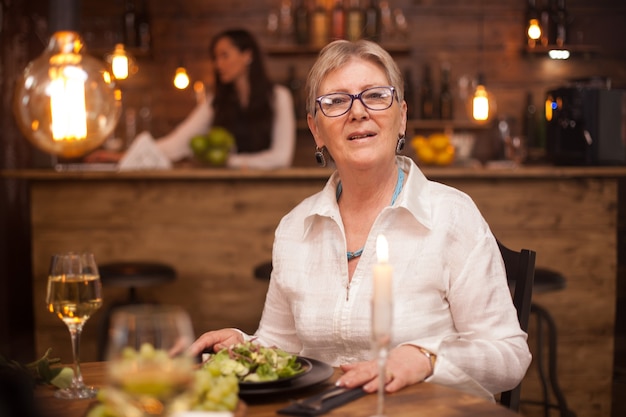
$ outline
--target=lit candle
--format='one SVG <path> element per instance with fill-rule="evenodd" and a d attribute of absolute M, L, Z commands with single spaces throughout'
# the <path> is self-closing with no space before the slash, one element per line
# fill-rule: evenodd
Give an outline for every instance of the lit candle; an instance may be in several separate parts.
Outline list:
<path fill-rule="evenodd" d="M 389 343 L 392 321 L 392 268 L 388 262 L 388 243 L 386 239 L 382 234 L 377 237 L 376 247 L 378 262 L 374 265 L 373 276 L 372 318 L 372 326 L 373 336 L 376 341 L 380 343 Z"/>

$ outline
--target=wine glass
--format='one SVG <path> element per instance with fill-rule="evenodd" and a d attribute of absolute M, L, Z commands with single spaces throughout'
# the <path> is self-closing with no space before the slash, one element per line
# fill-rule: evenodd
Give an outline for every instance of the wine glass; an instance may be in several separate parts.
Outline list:
<path fill-rule="evenodd" d="M 102 306 L 102 294 L 100 278 L 94 255 L 90 253 L 68 253 L 52 255 L 47 288 L 46 303 L 49 311 L 57 315 L 67 326 L 70 332 L 73 352 L 74 374 L 71 386 L 55 392 L 55 397 L 66 399 L 85 399 L 95 397 L 97 390 L 84 384 L 80 368 L 80 336 L 85 323 L 93 313 Z"/>
<path fill-rule="evenodd" d="M 165 416 L 170 415 L 172 405 L 178 398 L 182 398 L 194 382 L 194 360 L 186 350 L 195 338 L 190 318 L 181 307 L 150 304 L 142 304 L 119 308 L 113 313 L 110 330 L 110 340 L 107 355 L 109 361 L 108 372 L 109 387 L 115 395 L 118 409 L 125 415 Z"/>

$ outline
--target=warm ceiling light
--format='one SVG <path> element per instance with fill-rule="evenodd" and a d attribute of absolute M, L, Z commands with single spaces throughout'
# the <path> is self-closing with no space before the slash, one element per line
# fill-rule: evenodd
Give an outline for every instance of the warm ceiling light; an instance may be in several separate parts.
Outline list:
<path fill-rule="evenodd" d="M 185 68 L 181 66 L 177 68 L 175 73 L 174 82 L 175 87 L 182 90 L 183 89 L 187 88 L 190 82 L 189 77 L 187 73 Z"/>
<path fill-rule="evenodd" d="M 472 118 L 476 121 L 480 122 L 484 122 L 488 120 L 495 110 L 495 101 L 492 95 L 490 95 L 485 87 L 484 77 L 482 73 L 478 77 L 477 85 L 475 89 L 471 104 L 472 104 L 471 109 Z"/>
<path fill-rule="evenodd" d="M 489 110 L 488 93 L 483 85 L 477 85 L 472 101 L 472 114 L 474 119 L 478 121 L 487 121 L 489 114 Z"/>
<path fill-rule="evenodd" d="M 125 50 L 124 45 L 120 43 L 121 44 L 116 44 L 115 48 L 112 54 L 108 55 L 105 60 L 110 63 L 113 76 L 118 80 L 124 80 L 128 78 L 131 74 L 135 72 L 135 65 L 134 60 L 130 54 Z"/>
<path fill-rule="evenodd" d="M 529 22 L 528 26 L 527 33 L 529 40 L 529 44 L 530 42 L 533 47 L 538 39 L 539 40 L 541 36 L 541 28 L 539 24 L 539 20 L 537 19 L 530 19 Z"/>
<path fill-rule="evenodd" d="M 17 83 L 15 91 L 13 110 L 20 129 L 30 142 L 45 152 L 67 158 L 80 157 L 101 145 L 115 128 L 118 120 L 121 108 L 110 73 L 105 68 L 104 63 L 91 56 L 82 53 L 84 44 L 80 36 L 74 31 L 60 31 L 53 34 L 46 49 L 40 56 L 28 64 Z"/>

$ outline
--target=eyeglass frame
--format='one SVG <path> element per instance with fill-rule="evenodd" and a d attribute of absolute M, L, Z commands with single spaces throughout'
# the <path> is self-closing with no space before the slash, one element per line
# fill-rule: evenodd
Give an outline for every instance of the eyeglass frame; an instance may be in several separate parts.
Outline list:
<path fill-rule="evenodd" d="M 358 99 L 366 109 L 374 111 L 381 111 L 389 109 L 393 104 L 394 99 L 398 99 L 397 97 L 396 88 L 392 86 L 373 86 L 365 89 L 357 94 L 352 94 L 345 92 L 335 92 L 322 95 L 317 97 L 315 100 L 319 107 L 319 109 L 325 117 L 333 118 L 342 116 L 348 113 L 351 109 L 353 105 L 355 100 Z M 386 88 L 390 90 L 392 95 L 392 99 L 387 107 L 383 109 L 375 109 L 371 108 L 363 101 L 362 97 L 363 93 L 376 88 Z M 336 95 L 339 94 L 344 95 L 350 97 L 351 101 L 346 111 L 340 114 L 331 116 L 327 115 L 323 110 L 321 100 L 325 97 L 332 95 Z M 316 112 L 317 114 L 317 107 Z"/>

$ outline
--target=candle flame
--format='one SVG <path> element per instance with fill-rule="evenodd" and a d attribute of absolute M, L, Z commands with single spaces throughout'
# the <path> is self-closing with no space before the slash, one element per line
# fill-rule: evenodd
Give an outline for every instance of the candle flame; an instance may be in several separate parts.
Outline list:
<path fill-rule="evenodd" d="M 377 238 L 376 244 L 376 248 L 378 260 L 379 263 L 382 263 L 387 262 L 389 257 L 388 252 L 389 252 L 388 247 L 388 243 L 384 235 L 378 235 Z"/>

